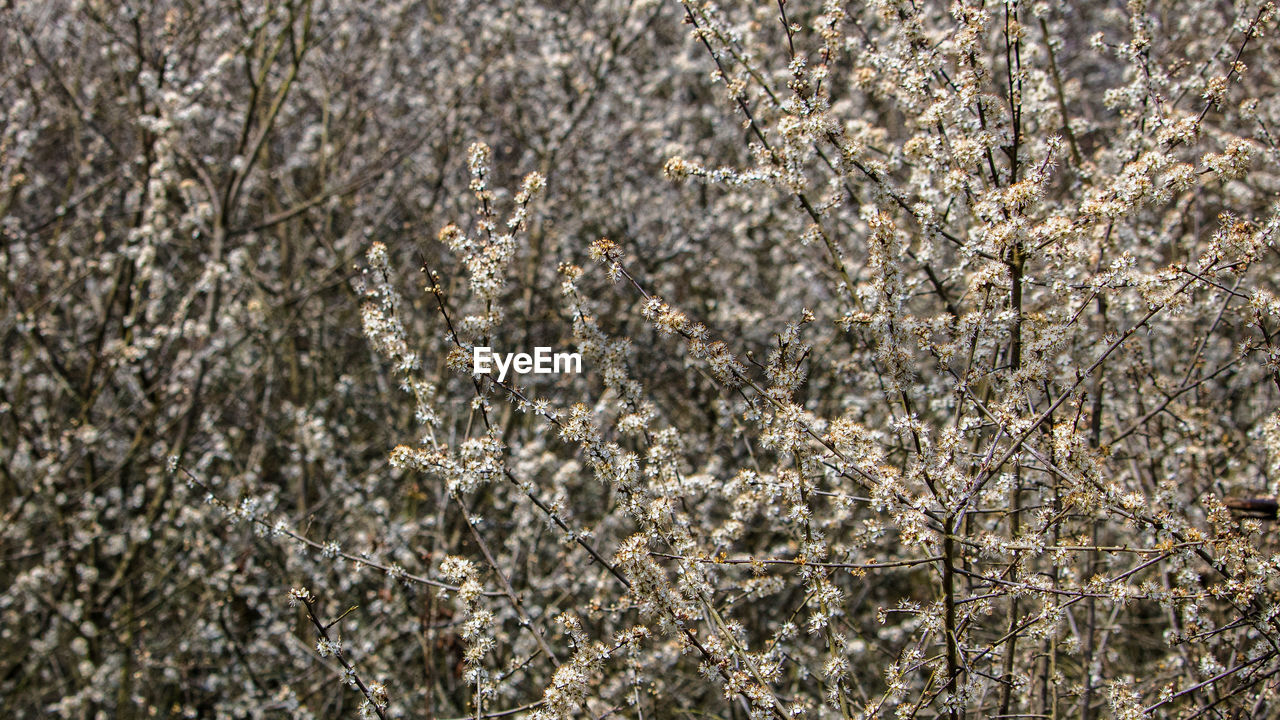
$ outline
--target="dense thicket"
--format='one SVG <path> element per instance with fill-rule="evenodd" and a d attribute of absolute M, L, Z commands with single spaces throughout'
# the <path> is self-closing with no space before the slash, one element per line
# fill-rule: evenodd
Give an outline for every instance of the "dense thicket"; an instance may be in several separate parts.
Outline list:
<path fill-rule="evenodd" d="M 1271 523 L 1280 491 L 1280 313 L 1275 236 L 1280 229 L 1276 19 L 1270 3 L 771 2 L 270 2 L 42 0 L 10 2 L 0 12 L 0 702 L 18 717 L 973 717 L 1277 717 L 1280 670 L 1280 560 Z M 470 350 L 582 352 L 582 374 L 473 376 Z"/>

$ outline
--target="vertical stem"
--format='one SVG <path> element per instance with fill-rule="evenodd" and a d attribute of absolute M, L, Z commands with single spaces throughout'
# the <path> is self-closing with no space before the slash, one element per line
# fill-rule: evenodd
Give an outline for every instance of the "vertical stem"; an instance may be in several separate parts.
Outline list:
<path fill-rule="evenodd" d="M 1008 717 L 1012 697 L 1014 659 L 1018 637 L 1016 633 L 1019 623 L 1019 604 L 1016 594 L 1010 600 L 1006 633 L 1009 638 L 1005 648 L 1005 654 L 1003 659 L 1002 676 L 1004 682 L 1001 687 L 1000 708 L 1000 716 Z M 1015 465 L 1015 483 L 1013 493 L 1011 520 L 1011 538 L 1016 539 L 1020 529 L 1020 518 L 1021 465 Z M 1021 553 L 1015 553 L 1013 565 L 1010 569 L 1010 579 L 1016 582 L 1019 578 L 1018 565 L 1021 560 Z"/>
<path fill-rule="evenodd" d="M 1083 720 L 1092 720 L 1093 715 L 1092 706 L 1094 693 L 1093 672 L 1093 663 L 1096 647 L 1095 633 L 1097 608 L 1095 599 L 1091 596 L 1086 602 L 1086 611 L 1085 644 L 1083 656 L 1084 674 L 1084 690 L 1080 702 L 1079 717 Z M 1096 375 L 1090 423 L 1090 445 L 1095 448 L 1099 447 L 1103 408 L 1104 372 L 1106 367 L 1100 363 Z M 1087 579 L 1094 575 L 1099 553 L 1092 550 L 1087 553 Z M 1103 296 L 1099 295 L 1096 300 L 1104 331 L 1107 319 L 1107 304 Z M 1091 522 L 1091 545 L 1096 548 L 1099 543 L 1097 526 L 1096 522 Z"/>
<path fill-rule="evenodd" d="M 1025 255 L 1022 244 L 1018 242 L 1011 250 L 1009 259 L 1007 263 L 1011 278 L 1010 305 L 1014 313 L 1014 325 L 1011 332 L 1010 355 L 1010 366 L 1012 371 L 1016 373 L 1021 367 L 1022 349 L 1021 327 L 1023 318 L 1023 292 L 1022 285 L 1024 273 Z"/>
<path fill-rule="evenodd" d="M 1004 29 L 1005 63 L 1012 137 L 1008 153 L 1010 164 L 1009 185 L 1017 184 L 1019 176 L 1019 153 L 1022 136 L 1021 130 L 1022 100 L 1020 42 L 1020 33 L 1010 31 L 1019 19 L 1017 1 L 1004 3 Z M 1010 276 L 1010 307 L 1014 314 L 1014 322 L 1011 334 L 1009 353 L 1010 374 L 1015 386 L 1022 359 L 1023 284 L 1025 254 L 1022 242 L 1018 238 L 1010 250 L 1006 261 Z M 1003 658 L 1000 715 L 1008 716 L 1012 698 L 1013 668 L 1016 652 L 1019 605 L 1017 597 L 1012 596 L 1009 603 L 1007 633 L 1009 637 Z M 1020 512 L 1021 468 L 1015 461 L 1015 477 L 1010 524 L 1010 538 L 1015 540 L 1020 530 Z M 1017 581 L 1020 556 L 1016 553 L 1008 575 Z M 1023 210 L 1020 204 L 1013 211 L 1018 214 Z"/>
<path fill-rule="evenodd" d="M 1019 241 L 1011 250 L 1008 266 L 1011 278 L 1010 305 L 1015 315 L 1010 344 L 1010 371 L 1014 376 L 1020 370 L 1022 355 L 1022 340 L 1021 335 L 1023 294 L 1022 287 L 1025 256 Z M 1000 715 L 1007 716 L 1010 708 L 1014 658 L 1017 644 L 1017 631 L 1019 607 L 1017 596 L 1012 596 L 1009 604 L 1007 632 L 1010 636 L 1005 649 L 1002 672 L 1004 683 L 1001 688 Z M 1020 530 L 1021 465 L 1014 463 L 1015 478 L 1010 525 L 1010 538 L 1015 540 Z M 1021 558 L 1016 554 L 1009 572 L 1013 580 L 1017 580 L 1017 568 Z"/>
<path fill-rule="evenodd" d="M 1092 706 L 1094 693 L 1093 672 L 1094 657 L 1096 648 L 1095 632 L 1096 624 L 1096 603 L 1094 598 L 1090 597 L 1087 601 L 1087 617 L 1085 631 L 1086 638 L 1083 661 L 1084 671 L 1084 691 L 1081 697 L 1079 715 L 1082 720 L 1092 720 L 1093 716 Z M 1096 552 L 1091 551 L 1089 555 L 1088 568 L 1088 577 L 1093 577 L 1096 558 Z M 1091 545 L 1096 547 L 1098 543 L 1098 536 L 1096 524 L 1094 524 L 1091 533 Z"/>
<path fill-rule="evenodd" d="M 956 691 L 959 672 L 956 603 L 954 583 L 955 544 L 954 536 L 955 528 L 955 516 L 948 516 L 944 524 L 943 553 L 944 629 L 946 640 L 947 679 L 946 692 L 953 697 Z M 961 716 L 958 705 L 953 698 L 949 712 L 949 720 L 959 720 Z"/>

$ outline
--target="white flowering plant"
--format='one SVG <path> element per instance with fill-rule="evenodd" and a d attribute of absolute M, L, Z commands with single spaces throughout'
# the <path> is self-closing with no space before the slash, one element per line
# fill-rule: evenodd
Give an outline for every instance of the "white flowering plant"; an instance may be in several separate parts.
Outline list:
<path fill-rule="evenodd" d="M 1276 8 L 1269 2 L 908 2 L 636 0 L 352 3 L 50 0 L 0 9 L 0 275 L 0 514 L 0 695 L 18 717 L 745 718 L 1280 717 L 1280 286 L 1280 94 Z M 481 372 L 476 347 L 509 356 L 538 347 L 581 355 L 581 373 Z"/>

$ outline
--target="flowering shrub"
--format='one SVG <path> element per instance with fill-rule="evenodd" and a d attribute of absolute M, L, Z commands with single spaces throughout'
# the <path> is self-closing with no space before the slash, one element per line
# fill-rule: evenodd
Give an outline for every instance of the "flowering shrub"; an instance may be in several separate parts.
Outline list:
<path fill-rule="evenodd" d="M 5 64 L 0 85 L 0 327 L 7 351 L 0 376 L 0 695 L 18 716 L 682 718 L 1274 717 L 1280 693 L 1280 554 L 1273 534 L 1280 484 L 1280 295 L 1276 279 L 1280 178 L 1277 18 L 1271 2 L 985 3 L 716 3 L 641 0 L 347 3 L 325 0 L 242 3 L 47 0 L 0 9 Z M 474 348 L 509 354 L 542 347 L 582 354 L 581 374 L 476 373 Z"/>

